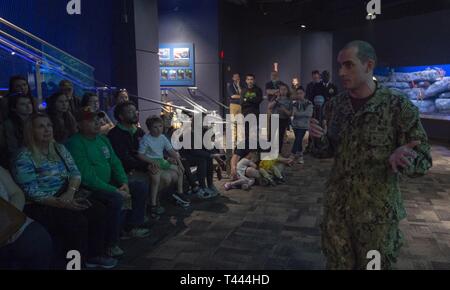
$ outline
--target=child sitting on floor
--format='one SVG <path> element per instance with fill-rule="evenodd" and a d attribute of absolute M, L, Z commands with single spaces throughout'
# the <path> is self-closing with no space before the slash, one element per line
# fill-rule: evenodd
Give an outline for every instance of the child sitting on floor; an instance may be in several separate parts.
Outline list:
<path fill-rule="evenodd" d="M 259 164 L 259 171 L 261 175 L 269 185 L 276 186 L 274 185 L 285 183 L 285 179 L 282 173 L 284 165 L 292 166 L 294 161 L 292 159 L 288 159 L 280 156 L 278 158 L 272 159 L 261 160 Z"/>
<path fill-rule="evenodd" d="M 258 176 L 258 171 L 256 162 L 257 158 L 255 152 L 249 151 L 245 157 L 240 160 L 237 164 L 237 170 L 238 180 L 232 182 L 224 183 L 225 190 L 229 190 L 234 188 L 238 188 L 240 187 L 245 190 L 250 190 L 252 185 L 255 183 L 255 176 Z"/>

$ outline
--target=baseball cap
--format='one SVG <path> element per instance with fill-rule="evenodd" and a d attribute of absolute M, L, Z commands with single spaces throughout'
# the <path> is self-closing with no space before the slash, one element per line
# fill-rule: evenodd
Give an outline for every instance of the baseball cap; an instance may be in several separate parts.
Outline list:
<path fill-rule="evenodd" d="M 76 118 L 78 122 L 87 121 L 93 120 L 95 117 L 102 118 L 106 115 L 102 112 L 93 112 L 91 108 L 88 106 L 84 106 L 86 107 L 81 108 L 76 117 Z"/>

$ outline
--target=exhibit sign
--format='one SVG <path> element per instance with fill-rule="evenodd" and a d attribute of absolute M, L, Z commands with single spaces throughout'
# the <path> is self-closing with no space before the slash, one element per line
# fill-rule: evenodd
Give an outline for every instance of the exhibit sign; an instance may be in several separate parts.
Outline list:
<path fill-rule="evenodd" d="M 173 43 L 169 44 L 160 44 L 159 50 L 160 72 L 160 86 L 195 86 L 195 58 L 194 45 L 191 43 Z"/>

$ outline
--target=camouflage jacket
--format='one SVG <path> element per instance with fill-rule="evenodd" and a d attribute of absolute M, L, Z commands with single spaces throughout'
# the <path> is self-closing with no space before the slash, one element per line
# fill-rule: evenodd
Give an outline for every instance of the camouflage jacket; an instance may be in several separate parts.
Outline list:
<path fill-rule="evenodd" d="M 338 210 L 347 217 L 351 217 L 361 222 L 382 223 L 400 220 L 406 217 L 406 214 L 398 185 L 399 173 L 394 173 L 389 162 L 390 155 L 399 147 L 415 140 L 421 141 L 420 145 L 414 148 L 418 157 L 413 161 L 410 167 L 399 171 L 403 174 L 412 177 L 423 176 L 432 165 L 429 145 L 427 136 L 421 124 L 418 109 L 403 95 L 385 88 L 378 88 L 374 95 L 359 111 L 355 113 L 352 106 L 350 96 L 345 92 L 330 100 L 325 115 L 329 117 L 327 134 L 320 140 L 316 140 L 316 149 L 326 158 L 334 157 L 334 163 L 327 186 L 327 193 L 325 197 L 325 217 L 327 210 Z"/>

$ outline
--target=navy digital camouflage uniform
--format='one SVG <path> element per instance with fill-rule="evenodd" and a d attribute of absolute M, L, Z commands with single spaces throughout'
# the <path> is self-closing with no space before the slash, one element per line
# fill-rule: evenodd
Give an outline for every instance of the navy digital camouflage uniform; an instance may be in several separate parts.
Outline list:
<path fill-rule="evenodd" d="M 320 158 L 334 157 L 334 164 L 327 185 L 327 190 L 324 200 L 324 217 L 321 225 L 322 231 L 322 248 L 327 260 L 327 269 L 365 269 L 369 260 L 365 257 L 370 250 L 376 250 L 381 253 L 381 269 L 390 269 L 395 261 L 402 243 L 399 223 L 406 215 L 398 183 L 400 173 L 412 177 L 417 177 L 425 174 L 432 164 L 428 139 L 420 121 L 418 110 L 404 95 L 385 88 L 377 88 L 373 97 L 355 113 L 352 106 L 350 96 L 345 92 L 330 100 L 325 115 L 329 117 L 327 135 L 316 141 L 316 153 L 320 153 Z M 415 140 L 421 141 L 421 144 L 414 148 L 417 154 L 411 165 L 398 173 L 394 173 L 389 162 L 390 156 L 397 148 Z"/>

